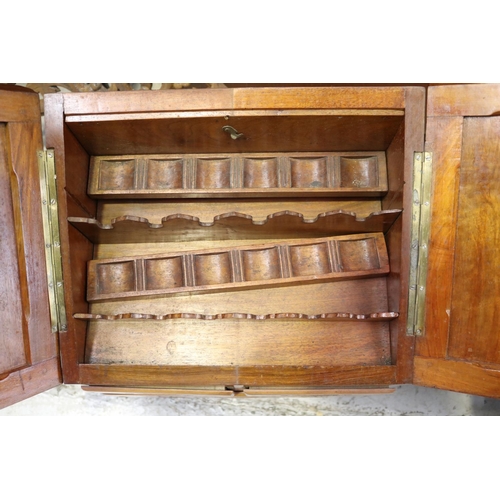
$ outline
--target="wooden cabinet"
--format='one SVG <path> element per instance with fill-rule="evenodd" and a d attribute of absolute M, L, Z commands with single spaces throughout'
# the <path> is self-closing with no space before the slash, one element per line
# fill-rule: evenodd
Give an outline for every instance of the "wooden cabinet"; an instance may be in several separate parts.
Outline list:
<path fill-rule="evenodd" d="M 42 149 L 36 95 L 1 92 L 1 179 L 3 217 L 1 305 L 5 328 L 0 365 L 0 404 L 4 406 L 61 383 L 78 383 L 92 390 L 122 393 L 147 392 L 224 395 L 313 394 L 386 390 L 392 384 L 410 383 L 500 397 L 499 334 L 495 321 L 500 299 L 499 259 L 497 255 L 500 181 L 496 165 L 499 135 L 500 86 L 475 86 L 324 88 L 253 88 L 98 94 L 56 94 L 45 97 L 46 163 L 55 162 L 56 182 L 40 185 L 37 156 Z M 60 229 L 49 241 L 42 231 L 44 212 L 46 229 Z"/>

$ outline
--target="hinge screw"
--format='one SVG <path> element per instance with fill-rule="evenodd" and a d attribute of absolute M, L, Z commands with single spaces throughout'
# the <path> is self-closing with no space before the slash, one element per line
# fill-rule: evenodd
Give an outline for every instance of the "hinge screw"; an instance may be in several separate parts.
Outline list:
<path fill-rule="evenodd" d="M 416 156 L 416 160 L 419 161 L 420 161 L 421 157 L 420 154 L 417 154 Z"/>
<path fill-rule="evenodd" d="M 55 199 L 51 199 L 50 202 L 51 205 L 55 205 L 56 204 L 56 200 Z"/>
<path fill-rule="evenodd" d="M 417 335 L 421 335 L 422 331 L 421 329 L 417 329 L 416 332 Z"/>
<path fill-rule="evenodd" d="M 61 324 L 61 330 L 66 330 L 67 329 L 67 325 L 63 324 L 62 326 Z"/>
<path fill-rule="evenodd" d="M 420 291 L 424 291 L 425 287 L 424 289 L 424 286 L 420 286 L 419 289 Z"/>

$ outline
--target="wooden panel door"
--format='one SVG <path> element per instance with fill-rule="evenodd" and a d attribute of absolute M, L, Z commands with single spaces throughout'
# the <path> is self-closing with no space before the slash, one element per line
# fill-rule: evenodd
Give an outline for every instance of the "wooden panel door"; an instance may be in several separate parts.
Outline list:
<path fill-rule="evenodd" d="M 4 407 L 60 384 L 58 351 L 56 336 L 51 330 L 45 263 L 37 153 L 42 147 L 42 137 L 38 94 L 29 92 L 13 92 L 0 90 L 0 408 Z"/>
<path fill-rule="evenodd" d="M 500 115 L 500 85 L 460 85 L 429 87 L 426 150 L 433 152 L 433 205 L 429 254 L 429 271 L 427 284 L 425 336 L 417 340 L 414 364 L 414 383 L 427 386 L 492 397 L 500 397 Z"/>

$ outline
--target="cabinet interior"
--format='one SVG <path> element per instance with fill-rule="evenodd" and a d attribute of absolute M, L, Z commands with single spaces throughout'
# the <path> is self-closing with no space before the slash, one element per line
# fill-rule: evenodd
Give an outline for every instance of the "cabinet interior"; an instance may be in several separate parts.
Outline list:
<path fill-rule="evenodd" d="M 110 368 L 135 371 L 124 382 L 133 385 L 225 387 L 237 384 L 252 387 L 336 385 L 328 375 L 330 369 L 365 369 L 364 379 L 381 386 L 393 380 L 398 360 L 398 336 L 403 335 L 406 319 L 404 282 L 408 264 L 400 258 L 408 248 L 403 212 L 403 188 L 405 181 L 405 115 L 403 110 L 342 110 L 150 113 L 122 115 L 68 115 L 64 123 L 64 164 L 57 163 L 62 237 L 69 333 L 74 335 L 81 384 L 114 384 L 105 378 Z M 332 278 L 332 248 L 338 248 L 342 270 L 349 269 L 351 239 L 365 241 L 382 232 L 388 257 L 388 273 L 358 272 L 358 257 L 349 277 Z M 194 283 L 210 284 L 200 288 L 172 289 L 166 277 L 178 273 L 182 282 L 187 262 L 193 262 Z M 304 279 L 281 281 L 285 246 L 291 273 Z M 228 268 L 237 257 L 240 287 L 233 286 Z M 97 290 L 107 287 L 116 293 L 87 296 L 91 280 Z M 229 126 L 244 136 L 234 139 L 222 128 Z M 374 259 L 370 242 L 362 257 L 368 262 Z M 342 243 L 314 242 L 352 235 Z M 143 257 L 141 276 L 137 276 L 137 257 Z M 138 279 L 143 279 L 142 293 L 135 293 Z M 105 264 L 88 265 L 98 259 L 106 259 Z M 172 259 L 154 259 L 171 253 Z M 358 384 L 355 374 L 347 383 Z M 304 255 L 309 264 L 301 264 Z"/>

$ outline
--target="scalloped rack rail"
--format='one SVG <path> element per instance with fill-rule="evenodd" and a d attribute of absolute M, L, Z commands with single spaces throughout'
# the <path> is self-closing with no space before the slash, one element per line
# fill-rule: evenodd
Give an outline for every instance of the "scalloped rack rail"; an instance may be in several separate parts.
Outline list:
<path fill-rule="evenodd" d="M 385 152 L 319 153 L 273 153 L 237 154 L 94 156 L 91 162 L 88 195 L 101 198 L 231 197 L 336 196 L 341 197 L 364 196 L 380 196 L 388 191 Z"/>
<path fill-rule="evenodd" d="M 320 237 L 373 232 L 386 232 L 400 215 L 401 210 L 387 210 L 373 213 L 365 218 L 358 218 L 355 213 L 338 210 L 320 214 L 313 219 L 306 219 L 300 212 L 284 211 L 268 215 L 264 221 L 255 221 L 251 215 L 234 212 L 225 213 L 214 217 L 212 222 L 203 222 L 197 217 L 181 214 L 173 214 L 162 218 L 161 224 L 153 224 L 146 218 L 128 215 L 113 219 L 109 225 L 102 224 L 96 219 L 68 217 L 68 221 L 89 239 L 93 243 L 129 243 L 210 240 L 239 239 L 292 238 L 298 235 L 302 237 Z"/>
<path fill-rule="evenodd" d="M 125 320 L 161 320 L 184 319 L 209 320 L 237 319 L 238 320 L 273 320 L 277 319 L 294 320 L 355 321 L 386 321 L 394 319 L 400 315 L 396 312 L 379 312 L 377 313 L 364 314 L 342 313 L 326 313 L 313 315 L 309 315 L 300 313 L 279 313 L 263 315 L 258 315 L 246 313 L 223 313 L 212 315 L 206 314 L 184 313 L 175 313 L 160 315 L 137 313 L 126 313 L 111 315 L 80 313 L 76 313 L 72 316 L 76 319 L 87 320 L 104 320 L 108 321 Z"/>
<path fill-rule="evenodd" d="M 119 299 L 146 296 L 200 293 L 291 285 L 314 282 L 356 279 L 389 274 L 389 263 L 384 236 L 381 232 L 331 238 L 298 240 L 293 243 L 268 244 L 175 253 L 127 258 L 102 259 L 89 261 L 87 296 L 89 302 L 111 299 Z"/>

